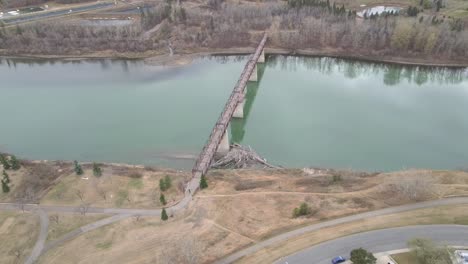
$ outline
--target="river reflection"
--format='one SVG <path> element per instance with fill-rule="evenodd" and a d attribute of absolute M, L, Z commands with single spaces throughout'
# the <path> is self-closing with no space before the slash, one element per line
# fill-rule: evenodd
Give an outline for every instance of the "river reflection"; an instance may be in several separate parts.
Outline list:
<path fill-rule="evenodd" d="M 285 71 L 295 71 L 299 68 L 304 68 L 318 71 L 323 74 L 340 73 L 345 77 L 349 79 L 354 79 L 360 76 L 369 74 L 380 75 L 383 73 L 383 83 L 390 86 L 398 84 L 403 81 L 420 85 L 430 82 L 435 82 L 449 84 L 458 84 L 468 79 L 468 68 L 457 68 L 418 66 L 400 65 L 393 64 L 373 63 L 325 57 L 320 58 L 292 56 L 273 56 L 268 59 L 267 65 L 273 67 L 280 65 L 281 69 Z"/>
<path fill-rule="evenodd" d="M 258 64 L 258 82 L 249 82 L 246 93 L 243 119 L 233 119 L 230 126 L 231 141 L 250 146 L 273 163 L 288 167 L 316 166 L 373 170 L 391 170 L 411 167 L 443 169 L 465 167 L 468 160 L 468 118 L 468 78 L 466 69 L 407 66 L 360 62 L 330 58 L 270 56 L 265 64 Z M 4 113 L 0 133 L 0 150 L 14 153 L 25 158 L 120 162 L 189 168 L 208 137 L 247 60 L 248 56 L 216 56 L 196 59 L 189 65 L 170 67 L 150 65 L 141 60 L 52 60 L 0 59 L 0 112 Z"/>

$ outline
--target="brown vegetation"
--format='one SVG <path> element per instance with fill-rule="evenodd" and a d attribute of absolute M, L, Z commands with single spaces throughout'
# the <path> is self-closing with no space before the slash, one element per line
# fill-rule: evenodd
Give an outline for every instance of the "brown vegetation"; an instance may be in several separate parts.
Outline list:
<path fill-rule="evenodd" d="M 51 250 L 41 258 L 41 263 L 59 263 L 65 260 L 73 262 L 93 263 L 97 259 L 104 263 L 209 263 L 243 247 L 280 233 L 306 225 L 342 216 L 420 200 L 433 199 L 450 195 L 467 195 L 468 189 L 460 188 L 468 183 L 468 173 L 449 171 L 406 171 L 380 174 L 317 169 L 289 170 L 213 170 L 208 175 L 209 187 L 197 194 L 188 210 L 174 215 L 169 211 L 169 221 L 163 222 L 158 218 L 144 217 L 137 219 L 131 219 L 97 230 L 68 242 L 65 246 Z M 247 258 L 244 263 L 270 263 L 281 254 L 285 254 L 328 239 L 364 230 L 409 224 L 451 223 L 468 224 L 466 214 L 456 206 L 446 209 L 429 209 L 363 220 L 336 228 L 331 228 L 293 240 L 291 246 L 279 246 L 260 254 L 260 258 Z M 310 210 L 306 215 L 294 218 L 291 212 L 305 202 Z M 427 192 L 418 192 L 422 185 Z M 186 244 L 182 243 L 185 237 L 190 241 Z M 415 192 L 419 195 L 408 195 Z M 84 259 L 82 252 L 86 252 Z"/>
<path fill-rule="evenodd" d="M 180 173 L 172 170 L 146 170 L 142 168 L 112 165 L 101 165 L 102 171 L 102 176 L 98 177 L 93 176 L 92 165 L 83 165 L 84 175 L 78 176 L 72 172 L 63 175 L 41 200 L 41 204 L 60 205 L 75 205 L 80 206 L 80 212 L 85 216 L 90 206 L 99 207 L 149 208 L 158 208 L 163 206 L 160 201 L 161 190 L 158 181 L 164 177 L 169 177 L 172 181 L 172 187 L 164 191 L 168 206 L 180 200 L 183 194 L 184 183 L 189 178 L 189 174 L 185 172 Z"/>
<path fill-rule="evenodd" d="M 0 254 L 2 263 L 10 263 L 15 264 L 24 263 L 32 249 L 39 233 L 39 219 L 35 214 L 27 213 L 0 212 Z"/>

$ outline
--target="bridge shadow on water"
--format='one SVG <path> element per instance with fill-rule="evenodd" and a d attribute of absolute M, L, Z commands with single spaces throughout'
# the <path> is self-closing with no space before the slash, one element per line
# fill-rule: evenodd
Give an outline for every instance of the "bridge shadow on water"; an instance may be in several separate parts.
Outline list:
<path fill-rule="evenodd" d="M 257 70 L 258 76 L 258 81 L 255 82 L 249 81 L 246 88 L 245 102 L 243 112 L 244 110 L 244 118 L 232 118 L 230 124 L 231 134 L 231 138 L 230 143 L 236 143 L 241 144 L 243 140 L 245 133 L 245 128 L 254 102 L 266 67 L 266 63 L 257 63 L 258 72 Z"/>

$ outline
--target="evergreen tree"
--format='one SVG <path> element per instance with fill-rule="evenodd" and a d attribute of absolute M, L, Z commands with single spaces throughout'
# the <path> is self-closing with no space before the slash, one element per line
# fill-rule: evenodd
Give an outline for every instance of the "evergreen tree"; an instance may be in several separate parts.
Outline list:
<path fill-rule="evenodd" d="M 161 193 L 160 198 L 160 202 L 164 205 L 168 204 L 167 203 L 166 199 L 165 198 L 164 194 Z"/>
<path fill-rule="evenodd" d="M 159 181 L 159 186 L 161 191 L 163 192 L 163 191 L 167 190 L 165 181 L 162 177 Z"/>
<path fill-rule="evenodd" d="M 358 248 L 351 251 L 351 256 L 350 260 L 355 264 L 374 264 L 376 263 L 376 259 L 371 252 L 369 252 L 362 248 Z"/>
<path fill-rule="evenodd" d="M 83 170 L 80 164 L 75 160 L 74 163 L 74 170 L 77 175 L 81 175 L 83 174 Z"/>
<path fill-rule="evenodd" d="M 4 169 L 7 170 L 11 168 L 11 167 L 8 161 L 5 156 L 6 155 L 0 154 L 0 162 L 3 166 Z"/>
<path fill-rule="evenodd" d="M 102 175 L 102 170 L 98 165 L 97 163 L 93 163 L 93 172 L 94 176 L 99 177 Z"/>
<path fill-rule="evenodd" d="M 207 188 L 208 186 L 208 184 L 205 176 L 203 174 L 200 180 L 200 188 L 203 189 Z"/>
<path fill-rule="evenodd" d="M 21 169 L 20 168 L 20 164 L 15 155 L 12 155 L 10 159 L 10 164 L 12 169 L 15 170 Z"/>
<path fill-rule="evenodd" d="M 2 181 L 4 181 L 8 184 L 10 183 L 10 179 L 8 174 L 7 174 L 5 170 L 3 170 L 3 177 Z"/>
<path fill-rule="evenodd" d="M 166 190 L 170 189 L 172 186 L 172 181 L 171 179 L 167 174 L 164 179 L 165 184 L 166 188 Z"/>
<path fill-rule="evenodd" d="M 10 187 L 8 186 L 8 182 L 7 184 L 3 179 L 2 181 L 2 189 L 4 193 L 8 193 L 10 191 Z"/>
<path fill-rule="evenodd" d="M 166 211 L 164 207 L 161 214 L 161 219 L 164 221 L 168 220 L 168 216 Z"/>

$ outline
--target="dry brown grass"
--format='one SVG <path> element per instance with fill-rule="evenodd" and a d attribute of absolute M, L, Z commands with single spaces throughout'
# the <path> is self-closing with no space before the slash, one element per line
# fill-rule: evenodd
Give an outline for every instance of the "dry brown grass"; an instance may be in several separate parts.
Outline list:
<path fill-rule="evenodd" d="M 219 227 L 211 221 L 201 217 L 200 212 L 190 211 L 192 213 L 172 218 L 167 222 L 161 222 L 160 218 L 143 217 L 139 219 L 131 218 L 112 225 L 101 228 L 80 236 L 61 247 L 52 250 L 41 257 L 39 263 L 95 263 L 99 260 L 99 263 L 165 263 L 169 259 L 176 260 L 187 247 L 179 247 L 185 239 L 194 241 L 194 253 L 199 257 L 200 261 L 195 263 L 209 262 L 222 255 L 227 250 L 231 251 L 248 244 L 249 240 Z M 180 263 L 176 261 L 171 263 Z"/>
<path fill-rule="evenodd" d="M 415 255 L 411 252 L 403 252 L 405 253 L 394 254 L 396 255 L 391 255 L 391 256 L 397 263 L 398 264 L 420 264 L 418 260 Z"/>
<path fill-rule="evenodd" d="M 260 263 L 271 263 L 283 256 L 289 255 L 300 250 L 325 241 L 352 234 L 371 230 L 412 225 L 443 224 L 459 224 L 468 225 L 468 205 L 459 205 L 455 206 L 448 206 L 418 210 L 395 214 L 376 217 L 323 229 L 300 236 L 261 250 L 249 256 L 243 258 L 235 263 L 247 263 L 251 264 Z"/>
<path fill-rule="evenodd" d="M 183 237 L 197 241 L 196 248 L 203 253 L 198 262 L 209 263 L 250 244 L 286 231 L 328 219 L 415 201 L 422 199 L 433 199 L 450 195 L 468 195 L 465 183 L 468 182 L 468 173 L 443 171 L 409 171 L 380 174 L 371 174 L 325 170 L 313 172 L 300 170 L 235 170 L 229 171 L 215 170 L 208 175 L 209 188 L 198 193 L 189 209 L 181 215 L 177 215 L 166 223 L 157 218 L 129 219 L 79 237 L 69 242 L 63 247 L 54 249 L 41 259 L 42 263 L 92 263 L 98 259 L 103 263 L 164 263 L 174 255 L 180 256 L 181 249 L 172 245 L 179 244 Z M 380 217 L 324 230 L 319 234 L 312 234 L 277 247 L 260 252 L 254 256 L 258 261 L 249 258 L 243 263 L 262 263 L 271 262 L 277 255 L 286 254 L 315 243 L 343 235 L 375 228 L 411 224 L 444 223 L 468 223 L 468 216 L 463 213 L 464 207 L 455 208 L 427 209 L 412 213 L 406 213 L 393 216 Z M 316 209 L 317 213 L 308 217 L 292 218 L 292 211 L 303 202 Z M 425 186 L 428 195 L 414 197 L 407 194 L 413 187 Z M 416 179 L 423 179 L 423 184 L 413 184 Z M 341 179 L 333 182 L 333 175 L 340 175 Z M 404 188 L 394 188 L 401 184 Z M 76 248 L 82 249 L 79 253 Z"/>
<path fill-rule="evenodd" d="M 23 263 L 31 251 L 37 238 L 39 231 L 39 219 L 36 215 L 28 213 L 0 212 L 0 263 Z"/>
<path fill-rule="evenodd" d="M 100 177 L 93 176 L 92 169 L 86 166 L 84 169 L 84 175 L 78 176 L 72 173 L 62 176 L 60 180 L 41 200 L 41 204 L 58 205 L 79 205 L 83 203 L 98 207 L 146 208 L 156 208 L 161 206 L 159 199 L 160 193 L 159 184 L 159 180 L 168 174 L 172 178 L 172 188 L 164 192 L 168 204 L 174 203 L 180 199 L 183 194 L 181 186 L 189 174 L 168 170 L 159 170 L 113 166 L 109 166 L 103 167 L 103 175 Z"/>
<path fill-rule="evenodd" d="M 76 229 L 89 223 L 94 222 L 109 216 L 101 214 L 85 214 L 87 215 L 64 214 L 51 213 L 49 216 L 49 226 L 47 240 L 54 240 Z"/>

